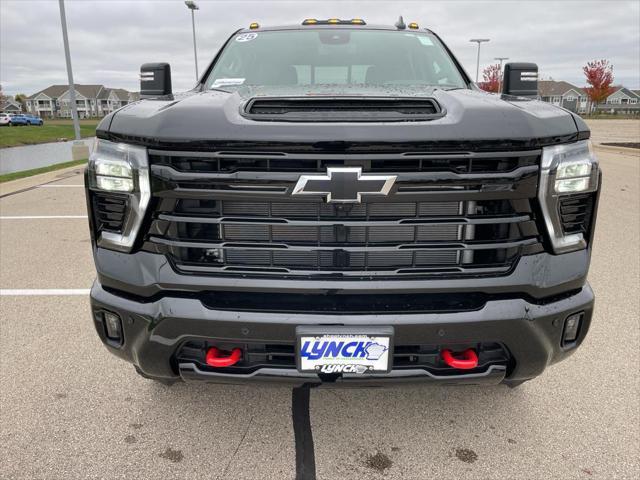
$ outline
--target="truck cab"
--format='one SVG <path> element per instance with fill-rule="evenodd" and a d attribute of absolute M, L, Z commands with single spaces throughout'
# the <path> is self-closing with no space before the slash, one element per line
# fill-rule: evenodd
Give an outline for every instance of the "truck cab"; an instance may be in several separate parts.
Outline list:
<path fill-rule="evenodd" d="M 383 385 L 395 382 L 500 383 L 516 386 L 570 355 L 585 339 L 593 313 L 594 295 L 587 282 L 601 173 L 589 142 L 589 129 L 577 115 L 537 100 L 537 66 L 523 63 L 506 65 L 502 94 L 484 93 L 474 84 L 450 50 L 434 32 L 400 20 L 393 26 L 369 25 L 363 19 L 307 19 L 295 26 L 263 27 L 256 23 L 231 35 L 192 90 L 173 94 L 169 64 L 152 63 L 141 66 L 141 99 L 105 117 L 97 128 L 97 142 L 86 172 L 87 203 L 97 277 L 91 292 L 92 317 L 99 337 L 110 351 L 132 364 L 141 375 L 167 384 L 178 380 Z"/>

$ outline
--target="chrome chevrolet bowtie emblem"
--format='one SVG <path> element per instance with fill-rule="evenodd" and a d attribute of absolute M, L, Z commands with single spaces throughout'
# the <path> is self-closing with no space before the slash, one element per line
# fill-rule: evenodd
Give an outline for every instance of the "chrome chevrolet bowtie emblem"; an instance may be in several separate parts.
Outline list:
<path fill-rule="evenodd" d="M 328 203 L 361 203 L 361 195 L 387 195 L 398 176 L 392 175 L 362 175 L 362 167 L 333 167 L 327 169 L 327 175 L 301 175 L 292 193 L 294 195 L 310 195 L 325 196 Z"/>

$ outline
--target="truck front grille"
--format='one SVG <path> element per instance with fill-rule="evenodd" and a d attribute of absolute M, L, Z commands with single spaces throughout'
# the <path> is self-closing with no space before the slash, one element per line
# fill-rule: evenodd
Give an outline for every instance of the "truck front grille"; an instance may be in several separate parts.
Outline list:
<path fill-rule="evenodd" d="M 539 152 L 380 155 L 328 155 L 247 153 L 150 151 L 155 206 L 144 246 L 146 250 L 167 255 L 175 269 L 182 273 L 287 277 L 315 276 L 364 277 L 495 275 L 507 273 L 521 255 L 542 251 L 533 205 L 536 194 Z M 326 172 L 326 166 L 360 166 L 364 173 L 382 171 L 397 174 L 397 181 L 387 197 L 364 197 L 359 204 L 328 204 L 320 197 L 290 195 L 302 171 Z"/>

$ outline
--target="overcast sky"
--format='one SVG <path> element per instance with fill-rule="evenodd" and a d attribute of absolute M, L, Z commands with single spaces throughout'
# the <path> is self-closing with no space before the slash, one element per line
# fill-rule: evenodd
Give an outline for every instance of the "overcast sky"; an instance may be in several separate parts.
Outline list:
<path fill-rule="evenodd" d="M 224 41 L 236 29 L 255 21 L 263 25 L 298 23 L 304 18 L 360 17 L 371 23 L 393 24 L 399 14 L 437 32 L 456 54 L 470 74 L 475 77 L 476 46 L 468 42 L 469 38 L 486 37 L 492 40 L 482 48 L 481 67 L 493 62 L 494 57 L 508 57 L 513 61 L 530 61 L 538 63 L 542 77 L 569 81 L 580 86 L 584 85 L 581 68 L 588 60 L 606 58 L 614 65 L 615 81 L 632 88 L 640 88 L 640 1 L 541 0 L 537 1 L 429 1 L 280 1 L 196 0 L 201 9 L 196 12 L 196 30 L 201 71 Z M 133 0 L 65 0 L 75 82 L 138 90 L 139 64 L 152 61 L 169 61 L 172 67 L 174 91 L 186 90 L 194 85 L 192 36 L 190 13 L 182 0 L 143 1 Z M 31 94 L 50 85 L 67 83 L 58 4 L 58 0 L 0 0 L 0 81 L 6 94 L 24 93 Z"/>

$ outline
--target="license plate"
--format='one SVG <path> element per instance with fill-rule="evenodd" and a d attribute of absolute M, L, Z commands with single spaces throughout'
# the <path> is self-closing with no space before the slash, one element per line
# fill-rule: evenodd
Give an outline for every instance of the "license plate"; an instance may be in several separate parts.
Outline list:
<path fill-rule="evenodd" d="M 322 374 L 353 374 L 384 373 L 390 371 L 393 345 L 392 340 L 394 330 L 390 327 L 297 327 L 297 366 L 299 371 L 305 373 L 312 372 Z"/>

